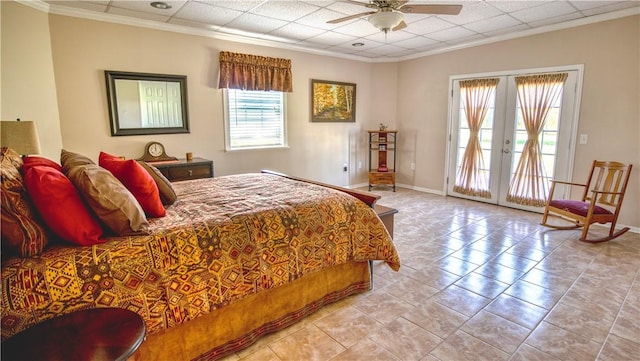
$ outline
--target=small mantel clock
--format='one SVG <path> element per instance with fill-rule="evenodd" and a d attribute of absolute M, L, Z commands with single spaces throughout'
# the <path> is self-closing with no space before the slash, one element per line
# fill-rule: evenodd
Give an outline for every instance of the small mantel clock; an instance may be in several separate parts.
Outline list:
<path fill-rule="evenodd" d="M 139 160 L 148 162 L 169 161 L 173 161 L 171 160 L 177 161 L 177 157 L 167 156 L 164 145 L 157 141 L 153 141 L 147 143 L 145 147 L 145 152 L 143 156 Z"/>

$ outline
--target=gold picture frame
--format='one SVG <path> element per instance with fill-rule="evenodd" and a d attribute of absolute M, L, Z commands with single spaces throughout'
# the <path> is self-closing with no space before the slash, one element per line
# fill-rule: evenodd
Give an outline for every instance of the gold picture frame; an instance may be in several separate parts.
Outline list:
<path fill-rule="evenodd" d="M 351 83 L 341 82 L 311 79 L 311 122 L 355 122 L 356 116 L 356 83 Z"/>

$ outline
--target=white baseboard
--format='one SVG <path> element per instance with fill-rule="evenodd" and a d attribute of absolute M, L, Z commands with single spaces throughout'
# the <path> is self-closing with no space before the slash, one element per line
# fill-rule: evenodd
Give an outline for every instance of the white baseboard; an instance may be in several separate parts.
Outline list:
<path fill-rule="evenodd" d="M 414 190 L 421 192 L 433 194 L 435 195 L 446 196 L 445 191 L 437 190 L 409 185 L 403 184 L 396 184 L 396 188 L 397 187 Z M 640 231 L 640 227 L 634 227 L 618 223 L 616 226 L 616 229 L 620 229 L 626 227 L 630 228 L 629 232 L 638 234 Z M 368 187 L 368 183 L 363 183 L 361 184 L 351 185 L 346 188 L 357 188 Z M 609 228 L 606 224 L 604 225 L 595 223 L 591 226 L 596 226 L 604 228 Z"/>
<path fill-rule="evenodd" d="M 445 192 L 441 190 L 437 190 L 409 185 L 403 184 L 396 184 L 396 186 L 404 188 L 432 194 L 443 196 L 445 196 Z"/>

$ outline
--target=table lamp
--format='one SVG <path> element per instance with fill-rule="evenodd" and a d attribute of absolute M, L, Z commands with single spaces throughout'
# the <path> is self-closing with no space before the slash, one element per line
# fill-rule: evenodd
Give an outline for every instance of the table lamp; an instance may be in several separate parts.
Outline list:
<path fill-rule="evenodd" d="M 19 119 L 16 121 L 0 121 L 0 145 L 3 147 L 8 147 L 14 150 L 19 154 L 23 155 L 36 154 L 40 154 L 40 146 L 38 134 L 35 122 L 31 121 L 20 121 Z"/>

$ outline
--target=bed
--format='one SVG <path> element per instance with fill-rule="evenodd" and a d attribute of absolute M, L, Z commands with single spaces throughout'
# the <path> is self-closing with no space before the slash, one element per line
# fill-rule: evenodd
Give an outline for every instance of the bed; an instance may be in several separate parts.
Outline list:
<path fill-rule="evenodd" d="M 370 261 L 379 259 L 398 271 L 400 262 L 390 236 L 371 207 L 378 197 L 372 194 L 322 185 L 269 172 L 264 172 L 203 179 L 173 183 L 177 201 L 166 209 L 166 217 L 149 219 L 149 234 L 106 238 L 104 243 L 83 247 L 59 243 L 48 246 L 41 254 L 29 257 L 12 257 L 2 261 L 2 339 L 52 317 L 86 308 L 117 307 L 132 310 L 144 319 L 147 329 L 147 338 L 133 358 L 137 360 L 214 360 L 246 347 L 264 335 L 285 328 L 328 304 L 357 293 L 369 290 L 371 286 Z"/>

